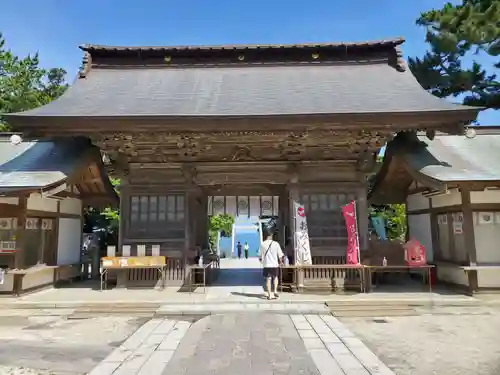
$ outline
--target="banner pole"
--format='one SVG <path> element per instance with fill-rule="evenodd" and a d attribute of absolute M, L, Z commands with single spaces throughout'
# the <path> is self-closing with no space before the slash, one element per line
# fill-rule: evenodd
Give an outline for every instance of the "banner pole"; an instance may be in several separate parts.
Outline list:
<path fill-rule="evenodd" d="M 359 238 L 359 230 L 357 212 L 357 203 L 355 199 L 354 202 L 354 211 L 356 230 L 356 237 L 358 250 L 357 259 L 357 264 L 360 264 L 360 251 L 361 253 Z"/>
<path fill-rule="evenodd" d="M 296 201 L 292 198 L 291 202 L 293 214 L 293 228 L 292 226 L 293 231 L 292 233 L 294 248 L 294 260 L 295 260 L 294 264 L 297 265 L 298 263 L 298 254 L 297 237 L 296 233 L 297 229 L 297 211 L 297 206 Z"/>

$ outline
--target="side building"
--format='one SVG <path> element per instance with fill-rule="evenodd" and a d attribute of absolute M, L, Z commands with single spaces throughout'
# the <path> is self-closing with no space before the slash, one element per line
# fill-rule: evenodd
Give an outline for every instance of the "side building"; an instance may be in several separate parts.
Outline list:
<path fill-rule="evenodd" d="M 500 288 L 500 252 L 497 247 L 500 242 L 500 165 L 497 161 L 500 157 L 500 127 L 472 127 L 463 135 L 453 135 L 438 133 L 432 141 L 422 134 L 401 134 L 389 143 L 381 170 L 377 176 L 370 195 L 370 202 L 377 204 L 406 203 L 409 237 L 418 240 L 425 246 L 429 260 L 436 265 L 438 280 L 455 285 L 472 293 L 483 290 Z"/>
<path fill-rule="evenodd" d="M 0 140 L 0 265 L 4 271 L 3 282 L 0 286 L 0 293 L 18 294 L 76 277 L 81 273 L 81 258 L 83 219 L 83 208 L 90 203 L 95 206 L 117 204 L 118 198 L 104 171 L 99 149 L 83 138 L 52 141 L 40 140 L 22 141 L 18 135 L 1 135 Z"/>

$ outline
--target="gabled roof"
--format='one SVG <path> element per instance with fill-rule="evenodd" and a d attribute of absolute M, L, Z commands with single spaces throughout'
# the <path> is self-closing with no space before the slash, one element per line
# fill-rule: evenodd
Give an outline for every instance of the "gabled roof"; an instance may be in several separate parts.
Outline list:
<path fill-rule="evenodd" d="M 374 203 L 396 203 L 388 201 L 394 199 L 401 200 L 412 180 L 416 180 L 422 185 L 430 189 L 443 188 L 448 184 L 464 182 L 473 182 L 484 183 L 491 182 L 500 183 L 500 164 L 495 161 L 500 160 L 500 127 L 472 127 L 473 131 L 467 135 L 451 135 L 439 132 L 432 141 L 422 133 L 412 137 L 407 134 L 399 136 L 388 144 L 382 168 L 376 176 L 370 193 L 371 199 Z M 394 192 L 394 186 L 403 192 Z"/>
<path fill-rule="evenodd" d="M 360 114 L 440 112 L 462 112 L 467 119 L 474 120 L 478 109 L 454 104 L 432 96 L 421 87 L 407 67 L 397 46 L 402 43 L 402 38 L 396 40 L 355 43 L 284 45 L 204 46 L 166 47 L 110 47 L 89 45 L 81 48 L 87 53 L 82 75 L 62 97 L 47 105 L 24 112 L 6 115 L 7 120 L 17 119 L 21 123 L 25 118 L 98 117 L 217 117 Z"/>
<path fill-rule="evenodd" d="M 105 173 L 103 173 L 99 150 L 86 139 L 79 138 L 75 139 L 61 139 L 56 141 L 44 140 L 30 140 L 15 144 L 10 141 L 10 135 L 0 135 L 0 194 L 6 195 L 20 193 L 41 192 L 48 191 L 70 181 L 84 172 L 86 167 L 93 163 L 99 174 L 99 182 L 102 192 L 89 191 L 87 195 L 104 194 L 108 195 L 110 201 L 115 201 L 117 197 Z M 85 176 L 78 178 L 78 183 L 85 183 Z M 95 178 L 91 183 L 96 184 Z"/>

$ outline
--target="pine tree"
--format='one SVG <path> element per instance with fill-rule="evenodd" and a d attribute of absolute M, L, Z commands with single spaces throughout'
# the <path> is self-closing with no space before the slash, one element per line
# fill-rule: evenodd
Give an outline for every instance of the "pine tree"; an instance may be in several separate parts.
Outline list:
<path fill-rule="evenodd" d="M 500 108 L 500 84 L 495 73 L 496 69 L 500 68 L 500 61 L 498 57 L 500 53 L 500 0 L 462 0 L 462 4 L 454 5 L 447 3 L 442 9 L 423 12 L 416 22 L 420 26 L 427 27 L 426 41 L 430 44 L 430 50 L 421 58 L 411 58 L 409 62 L 410 68 L 422 86 L 438 97 L 456 97 L 463 94 L 463 103 L 467 105 L 483 106 L 496 109 Z M 493 67 L 484 67 L 476 61 L 469 67 L 464 66 L 464 58 L 471 56 L 475 61 L 478 54 L 489 56 L 493 61 Z"/>
<path fill-rule="evenodd" d="M 5 113 L 9 113 L 22 111 L 38 107 L 48 103 L 61 95 L 66 90 L 67 86 L 65 79 L 66 71 L 60 68 L 56 68 L 47 70 L 40 67 L 39 62 L 38 54 L 31 55 L 21 58 L 15 55 L 5 47 L 5 40 L 0 32 L 0 114 Z M 0 117 L 0 131 L 9 130 L 8 124 L 2 122 L 1 115 Z"/>

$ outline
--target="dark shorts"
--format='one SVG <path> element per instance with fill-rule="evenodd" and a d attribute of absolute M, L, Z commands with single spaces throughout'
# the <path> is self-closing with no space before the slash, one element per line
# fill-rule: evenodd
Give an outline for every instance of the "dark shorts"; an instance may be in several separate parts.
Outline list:
<path fill-rule="evenodd" d="M 268 268 L 263 268 L 263 276 L 266 278 L 271 278 L 278 277 L 279 275 L 279 267 L 272 267 Z"/>

